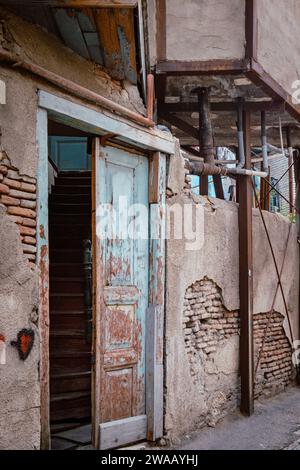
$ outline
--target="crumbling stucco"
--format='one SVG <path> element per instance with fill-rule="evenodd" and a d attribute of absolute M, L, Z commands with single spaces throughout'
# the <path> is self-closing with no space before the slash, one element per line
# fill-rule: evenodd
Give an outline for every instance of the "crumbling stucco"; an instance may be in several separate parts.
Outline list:
<path fill-rule="evenodd" d="M 4 207 L 0 204 L 0 334 L 5 337 L 6 351 L 6 365 L 0 365 L 0 401 L 1 405 L 0 424 L 0 449 L 38 449 L 40 437 L 39 388 L 39 337 L 37 325 L 38 294 L 37 289 L 37 270 L 33 271 L 30 267 L 22 249 L 18 227 L 8 216 Z M 32 328 L 35 333 L 35 340 L 33 348 L 28 358 L 24 361 L 20 360 L 17 350 L 9 342 L 16 340 L 18 332 L 24 328 Z"/>
<path fill-rule="evenodd" d="M 201 348 L 202 360 L 191 362 L 186 349 L 186 335 L 183 328 L 187 293 L 200 281 L 212 282 L 218 293 L 222 292 L 222 309 L 232 315 L 232 323 L 237 322 L 237 316 L 233 314 L 239 310 L 239 250 L 238 227 L 238 204 L 203 197 L 189 196 L 182 192 L 169 200 L 169 205 L 182 204 L 202 205 L 204 209 L 203 229 L 204 233 L 204 243 L 200 250 L 194 251 L 187 250 L 185 240 L 168 240 L 167 245 L 166 358 L 166 416 L 165 425 L 167 435 L 174 440 L 180 435 L 206 424 L 212 425 L 229 410 L 237 408 L 239 397 L 239 379 L 238 375 L 239 345 L 238 325 L 232 327 L 232 334 L 222 340 L 215 351 L 213 344 L 204 344 L 207 337 L 201 338 L 205 347 Z M 298 338 L 299 258 L 296 227 L 280 215 L 265 213 L 266 222 L 271 232 L 271 237 L 279 266 L 283 260 L 289 229 L 290 233 L 288 246 L 287 259 L 283 275 L 283 283 L 292 324 L 294 337 Z M 254 210 L 253 223 L 254 251 L 254 312 L 262 322 L 261 330 L 271 307 L 277 284 L 276 272 L 270 250 L 258 211 Z M 279 293 L 275 306 L 277 345 L 279 359 L 273 349 L 270 370 L 258 370 L 259 386 L 266 386 L 266 374 L 270 373 L 270 381 L 279 373 L 283 379 L 267 390 L 271 394 L 281 389 L 290 381 L 291 346 L 284 307 Z M 211 402 L 216 403 L 211 414 Z M 278 315 L 282 317 L 282 323 L 278 319 Z"/>

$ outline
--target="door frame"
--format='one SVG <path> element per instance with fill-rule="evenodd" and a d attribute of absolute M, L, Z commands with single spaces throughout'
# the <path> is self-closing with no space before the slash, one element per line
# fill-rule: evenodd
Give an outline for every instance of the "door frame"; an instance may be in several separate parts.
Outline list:
<path fill-rule="evenodd" d="M 37 173 L 38 191 L 37 224 L 37 259 L 39 270 L 39 322 L 40 344 L 40 383 L 41 431 L 41 449 L 50 449 L 50 412 L 49 369 L 49 274 L 48 241 L 48 117 L 60 123 L 71 126 L 95 136 L 113 136 L 117 143 L 121 145 L 131 145 L 149 153 L 150 172 L 149 183 L 155 189 L 150 191 L 150 230 L 152 234 L 149 253 L 150 258 L 149 275 L 149 306 L 147 315 L 148 319 L 146 345 L 147 356 L 146 361 L 146 407 L 148 419 L 147 435 L 149 440 L 156 440 L 162 432 L 163 392 L 163 328 L 165 312 L 165 231 L 166 217 L 164 209 L 165 205 L 166 177 L 166 163 L 167 155 L 175 154 L 175 141 L 171 134 L 156 129 L 146 128 L 115 115 L 79 104 L 40 89 L 38 95 L 37 124 L 36 132 L 38 149 L 38 169 Z M 156 373 L 157 381 L 152 379 L 154 369 Z"/>

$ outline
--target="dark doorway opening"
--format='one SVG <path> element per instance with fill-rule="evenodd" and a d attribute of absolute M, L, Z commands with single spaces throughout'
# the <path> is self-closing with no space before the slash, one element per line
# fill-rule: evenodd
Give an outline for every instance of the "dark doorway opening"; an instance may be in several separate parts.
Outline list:
<path fill-rule="evenodd" d="M 50 321 L 50 417 L 52 448 L 72 448 L 78 444 L 87 445 L 91 439 L 91 356 L 92 342 L 91 328 L 92 324 L 91 259 L 91 159 L 88 146 L 88 137 L 75 129 L 49 122 L 49 259 Z"/>

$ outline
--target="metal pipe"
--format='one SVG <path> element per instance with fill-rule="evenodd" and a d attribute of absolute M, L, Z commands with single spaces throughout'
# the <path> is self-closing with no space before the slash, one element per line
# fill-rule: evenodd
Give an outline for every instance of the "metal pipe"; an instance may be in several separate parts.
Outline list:
<path fill-rule="evenodd" d="M 210 89 L 201 87 L 192 91 L 192 93 L 196 93 L 198 97 L 199 117 L 199 143 L 200 151 L 203 156 L 204 160 L 206 164 L 213 165 L 215 158 L 215 151 L 214 146 L 212 125 L 211 120 L 210 113 L 209 90 Z"/>
<path fill-rule="evenodd" d="M 73 94 L 74 95 L 87 100 L 94 104 L 101 106 L 124 117 L 128 118 L 146 127 L 154 127 L 155 123 L 150 119 L 135 112 L 98 94 L 90 90 L 40 66 L 20 59 L 18 56 L 8 51 L 1 49 L 0 52 L 0 59 L 11 64 L 15 67 L 19 67 L 32 73 L 65 90 Z"/>
<path fill-rule="evenodd" d="M 228 169 L 223 167 L 219 167 L 213 164 L 213 165 L 208 164 L 204 162 L 193 162 L 195 163 L 189 162 L 188 167 L 190 174 L 200 176 L 207 176 L 212 175 L 212 176 L 216 175 L 227 176 L 229 171 Z"/>
<path fill-rule="evenodd" d="M 245 166 L 245 156 L 244 141 L 243 120 L 243 99 L 239 97 L 238 104 L 238 120 L 237 124 L 238 132 L 238 139 L 239 159 L 239 163 L 237 167 L 238 168 L 244 168 Z"/>
<path fill-rule="evenodd" d="M 189 162 L 188 168 L 191 174 L 201 176 L 210 176 L 219 175 L 223 176 L 236 175 L 251 176 L 251 177 L 255 176 L 265 178 L 268 176 L 268 173 L 252 170 L 243 169 L 239 168 L 225 168 L 221 166 L 216 166 L 215 164 L 211 165 L 203 162 Z"/>
<path fill-rule="evenodd" d="M 294 205 L 294 182 L 292 165 L 294 161 L 294 151 L 292 146 L 291 131 L 289 126 L 286 130 L 287 142 L 289 157 L 288 156 L 289 171 L 289 194 L 290 206 L 289 204 L 291 214 L 294 213 L 293 207 Z"/>
<path fill-rule="evenodd" d="M 263 166 L 263 172 L 268 173 L 268 150 L 267 139 L 266 120 L 266 112 L 262 110 L 261 115 L 261 140 L 262 146 Z"/>
<path fill-rule="evenodd" d="M 147 118 L 151 121 L 153 121 L 154 103 L 154 75 L 152 74 L 148 74 L 147 77 Z"/>
<path fill-rule="evenodd" d="M 264 178 L 268 177 L 268 173 L 263 172 L 254 170 L 243 169 L 239 168 L 231 168 L 227 170 L 229 174 L 237 175 L 250 176 L 255 176 L 259 177 Z"/>

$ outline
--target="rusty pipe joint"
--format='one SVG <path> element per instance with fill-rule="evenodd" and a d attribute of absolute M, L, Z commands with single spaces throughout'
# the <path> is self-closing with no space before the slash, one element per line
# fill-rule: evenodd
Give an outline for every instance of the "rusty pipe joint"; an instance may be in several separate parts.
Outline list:
<path fill-rule="evenodd" d="M 216 175 L 227 176 L 229 173 L 228 169 L 220 166 L 216 166 L 215 164 L 211 165 L 204 162 L 189 162 L 187 166 L 188 169 L 191 175 L 204 176 L 214 176 Z"/>

